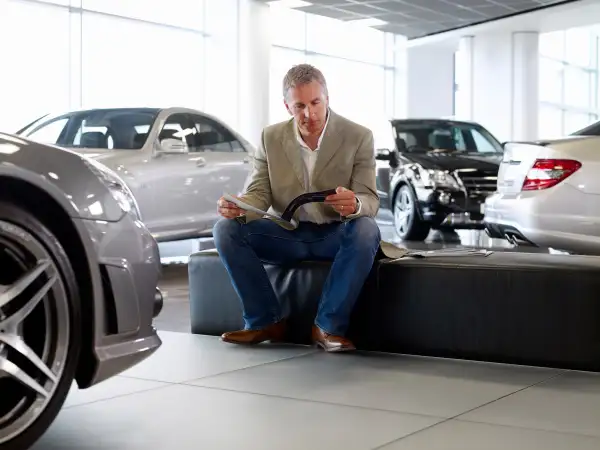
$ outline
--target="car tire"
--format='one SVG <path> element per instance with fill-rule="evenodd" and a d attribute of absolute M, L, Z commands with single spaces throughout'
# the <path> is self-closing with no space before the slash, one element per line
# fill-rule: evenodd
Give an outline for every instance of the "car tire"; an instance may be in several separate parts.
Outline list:
<path fill-rule="evenodd" d="M 395 196 L 393 206 L 394 228 L 397 236 L 401 239 L 407 241 L 422 241 L 426 239 L 429 234 L 431 228 L 429 224 L 421 219 L 419 215 L 416 198 L 410 186 L 406 185 L 402 185 Z"/>
<path fill-rule="evenodd" d="M 0 201 L 0 319 L 0 429 L 0 449 L 5 450 L 22 450 L 30 447 L 42 436 L 57 416 L 73 383 L 79 358 L 82 334 L 80 297 L 73 268 L 63 247 L 47 226 L 28 211 L 14 204 Z"/>

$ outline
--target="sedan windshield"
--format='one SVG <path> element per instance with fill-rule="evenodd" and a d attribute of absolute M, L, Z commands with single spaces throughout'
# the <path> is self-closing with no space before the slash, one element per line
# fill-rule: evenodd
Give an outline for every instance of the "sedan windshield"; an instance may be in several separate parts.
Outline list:
<path fill-rule="evenodd" d="M 143 108 L 134 109 L 103 109 L 74 112 L 56 116 L 46 116 L 38 120 L 21 131 L 20 135 L 41 143 L 57 145 L 68 148 L 113 149 L 135 150 L 143 147 L 147 139 L 148 134 L 158 114 L 159 109 Z"/>
<path fill-rule="evenodd" d="M 406 151 L 413 152 L 441 151 L 450 152 L 499 153 L 503 152 L 502 144 L 484 128 L 479 125 L 464 122 L 415 120 L 399 120 L 392 122 L 394 136 L 398 150 L 402 152 Z"/>

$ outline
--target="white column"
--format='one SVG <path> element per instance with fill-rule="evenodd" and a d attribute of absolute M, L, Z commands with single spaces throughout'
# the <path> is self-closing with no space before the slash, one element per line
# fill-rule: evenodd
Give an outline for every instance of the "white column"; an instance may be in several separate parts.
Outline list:
<path fill-rule="evenodd" d="M 461 107 L 464 112 L 471 108 L 470 119 L 478 122 L 487 128 L 501 140 L 528 140 L 537 138 L 538 104 L 538 91 L 539 87 L 538 72 L 539 57 L 538 52 L 538 34 L 534 32 L 496 32 L 477 35 L 463 40 L 460 47 L 461 63 L 467 66 L 460 69 L 468 74 L 460 84 L 465 88 L 465 99 L 461 100 Z"/>
<path fill-rule="evenodd" d="M 262 129 L 269 124 L 269 84 L 271 44 L 270 25 L 270 13 L 268 5 L 254 0 L 239 0 L 238 30 L 239 35 L 238 50 L 238 73 L 239 79 L 238 112 L 238 129 L 241 134 L 252 143 L 258 145 Z M 215 64 L 217 60 L 211 63 Z"/>
<path fill-rule="evenodd" d="M 460 40 L 458 50 L 456 56 L 456 81 L 457 89 L 455 97 L 455 115 L 457 119 L 466 120 L 473 120 L 473 97 L 472 93 L 473 79 L 473 60 L 474 36 L 465 36 Z"/>
<path fill-rule="evenodd" d="M 204 29 L 206 33 L 203 58 L 204 64 L 204 111 L 217 117 L 237 130 L 239 126 L 239 75 L 238 51 L 239 39 L 238 32 L 239 0 L 209 0 L 204 2 Z"/>
<path fill-rule="evenodd" d="M 539 100 L 539 34 L 535 32 L 518 32 L 513 34 L 513 127 L 512 140 L 533 140 L 538 138 Z"/>
<path fill-rule="evenodd" d="M 407 114 L 409 118 L 435 118 L 452 116 L 454 112 L 454 56 L 455 48 L 451 45 L 436 45 L 432 44 L 409 48 L 407 54 L 407 79 L 408 83 L 407 102 Z"/>

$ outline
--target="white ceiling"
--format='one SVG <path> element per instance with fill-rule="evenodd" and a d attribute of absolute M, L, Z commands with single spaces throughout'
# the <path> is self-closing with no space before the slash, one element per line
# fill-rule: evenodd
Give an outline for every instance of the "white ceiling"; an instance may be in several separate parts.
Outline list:
<path fill-rule="evenodd" d="M 406 36 L 410 40 L 499 19 L 562 4 L 575 2 L 580 0 L 345 0 L 307 0 L 311 5 L 295 9 L 306 12 L 347 21 L 371 18 L 376 18 L 388 23 L 374 28 Z M 271 0 L 260 0 L 267 3 Z"/>

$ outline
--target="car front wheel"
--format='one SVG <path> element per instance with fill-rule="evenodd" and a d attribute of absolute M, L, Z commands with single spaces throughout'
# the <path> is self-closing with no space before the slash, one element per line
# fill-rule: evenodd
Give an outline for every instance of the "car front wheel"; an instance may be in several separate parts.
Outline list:
<path fill-rule="evenodd" d="M 394 228 L 396 233 L 401 240 L 416 241 L 422 241 L 426 239 L 430 231 L 430 225 L 420 219 L 418 212 L 416 199 L 411 188 L 407 185 L 402 185 L 395 198 L 393 215 L 394 219 Z"/>
<path fill-rule="evenodd" d="M 29 212 L 17 206 L 0 201 L 0 447 L 4 450 L 28 449 L 46 430 L 55 418 L 63 404 L 73 381 L 79 355 L 81 337 L 79 296 L 72 267 L 62 246 L 45 225 Z"/>

